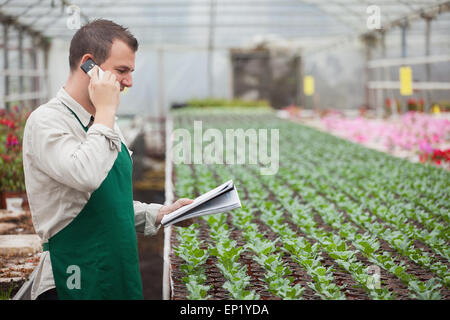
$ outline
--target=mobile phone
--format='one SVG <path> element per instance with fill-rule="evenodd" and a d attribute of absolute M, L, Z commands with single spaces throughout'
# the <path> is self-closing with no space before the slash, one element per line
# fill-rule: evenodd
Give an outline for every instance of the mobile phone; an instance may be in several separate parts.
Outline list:
<path fill-rule="evenodd" d="M 81 65 L 81 69 L 90 77 L 92 77 L 92 71 L 94 67 L 97 64 L 91 59 L 89 59 Z M 101 79 L 103 75 L 104 71 L 99 67 L 98 66 L 99 72 L 99 79 Z"/>

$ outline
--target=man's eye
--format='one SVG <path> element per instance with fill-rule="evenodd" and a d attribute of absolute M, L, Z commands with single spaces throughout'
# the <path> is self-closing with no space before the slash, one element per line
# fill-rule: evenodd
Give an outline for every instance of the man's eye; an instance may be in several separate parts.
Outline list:
<path fill-rule="evenodd" d="M 123 74 L 127 71 L 123 70 L 119 70 L 117 71 L 121 74 Z"/>

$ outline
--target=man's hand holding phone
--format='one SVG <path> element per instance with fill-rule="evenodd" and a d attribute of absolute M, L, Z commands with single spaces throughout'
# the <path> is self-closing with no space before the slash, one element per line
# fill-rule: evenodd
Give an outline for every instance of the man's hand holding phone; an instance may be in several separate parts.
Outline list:
<path fill-rule="evenodd" d="M 105 71 L 101 79 L 99 79 L 99 67 L 95 66 L 92 71 L 91 79 L 88 88 L 90 98 L 96 110 L 95 119 L 94 123 L 101 123 L 113 129 L 115 117 L 120 101 L 120 85 L 116 78 L 116 76 L 109 71 Z"/>

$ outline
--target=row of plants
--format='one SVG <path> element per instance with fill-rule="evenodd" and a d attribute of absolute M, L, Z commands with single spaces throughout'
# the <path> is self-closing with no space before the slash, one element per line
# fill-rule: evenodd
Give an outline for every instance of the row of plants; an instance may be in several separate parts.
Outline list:
<path fill-rule="evenodd" d="M 448 239 L 449 229 L 447 223 L 434 223 L 437 229 L 433 229 L 433 234 L 428 233 L 427 230 L 421 230 L 411 225 L 405 220 L 406 216 L 401 214 L 402 210 L 393 210 L 394 206 L 388 208 L 382 204 L 378 197 L 364 198 L 364 194 L 358 194 L 358 201 L 353 203 L 363 205 L 368 204 L 367 209 L 377 216 L 389 223 L 383 227 L 388 229 L 393 225 L 399 230 L 391 234 L 397 244 L 396 248 L 410 257 L 414 261 L 429 268 L 438 274 L 443 279 L 445 284 L 448 285 L 448 274 L 447 267 L 432 257 L 428 257 L 428 254 L 421 248 L 415 249 L 410 238 L 421 240 L 430 247 L 436 251 L 448 261 Z M 343 155 L 343 157 L 349 156 L 348 160 L 338 164 L 331 161 L 324 161 L 320 168 L 330 167 L 329 171 L 323 172 L 320 177 L 327 180 L 324 184 L 334 187 L 329 187 L 329 197 L 350 201 L 355 200 L 355 197 L 349 197 L 348 194 L 339 194 L 339 189 L 336 193 L 337 185 L 344 193 L 349 191 L 352 185 L 356 184 L 363 179 L 363 174 L 344 186 L 342 182 L 349 178 L 339 175 L 339 170 L 347 166 L 356 155 L 348 152 Z M 307 158 L 305 151 L 307 149 L 297 145 L 296 152 L 300 153 L 303 159 Z M 301 172 L 307 169 L 310 173 L 314 168 L 317 172 L 317 167 L 311 164 L 303 170 L 296 170 Z M 317 182 L 323 193 L 328 192 L 323 190 L 324 183 Z M 316 154 L 323 158 L 323 150 L 318 150 Z M 363 162 L 370 163 L 370 159 L 368 158 Z M 298 165 L 306 164 L 308 162 L 305 161 Z M 308 152 L 315 148 L 307 148 Z M 376 181 L 376 177 L 373 177 L 374 182 Z M 354 167 L 353 165 L 353 171 L 357 171 Z M 297 142 L 299 137 L 295 137 Z M 396 200 L 401 203 L 401 200 L 397 199 Z M 372 186 L 377 185 L 373 182 Z M 380 183 L 378 188 L 383 185 Z M 308 178 L 314 178 L 309 175 Z M 296 162 L 295 158 L 291 159 Z"/>
<path fill-rule="evenodd" d="M 286 225 L 282 223 L 283 218 L 279 212 L 278 217 L 272 215 L 273 210 L 268 210 L 272 204 L 265 200 L 268 194 L 251 178 L 245 179 L 248 173 L 245 169 L 241 172 L 234 172 L 229 167 L 215 165 L 214 170 L 221 182 L 231 176 L 238 177 L 243 177 L 247 184 L 241 185 L 241 179 L 234 181 L 246 195 L 245 200 L 245 206 L 232 215 L 233 224 L 243 231 L 244 236 L 253 252 L 259 257 L 254 259 L 268 270 L 268 274 L 265 278 L 269 285 L 268 290 L 285 299 L 300 299 L 304 290 L 298 283 L 294 284 L 294 277 L 285 277 L 291 274 L 290 269 L 282 264 L 281 257 L 283 252 L 289 255 L 291 259 L 301 265 L 314 281 L 308 282 L 308 286 L 313 289 L 320 298 L 345 300 L 345 295 L 342 291 L 343 287 L 336 285 L 333 274 L 334 268 L 322 265 L 318 242 L 313 245 L 305 238 L 298 235 Z M 259 220 L 262 221 L 278 235 L 279 239 L 272 241 L 266 238 L 264 233 L 258 232 L 258 225 L 255 221 L 259 213 Z M 275 245 L 277 241 L 281 243 L 281 253 L 274 254 L 279 251 Z"/>
<path fill-rule="evenodd" d="M 180 266 L 181 270 L 187 275 L 182 280 L 186 285 L 189 294 L 187 298 L 193 300 L 209 298 L 207 291 L 212 287 L 204 284 L 207 277 L 203 266 L 209 256 L 208 250 L 201 249 L 202 241 L 198 240 L 198 225 L 193 224 L 186 228 L 180 228 L 177 237 L 179 244 L 174 250 L 176 255 L 183 259 L 186 263 Z"/>
<path fill-rule="evenodd" d="M 291 230 L 285 224 L 286 217 L 286 212 L 290 212 L 294 223 L 307 235 L 316 241 L 325 252 L 342 268 L 349 272 L 355 281 L 368 292 L 369 296 L 375 299 L 392 299 L 395 297 L 385 288 L 376 288 L 369 283 L 368 279 L 369 275 L 367 271 L 368 267 L 356 258 L 356 250 L 351 250 L 347 243 L 342 240 L 340 236 L 326 231 L 318 227 L 311 214 L 311 211 L 305 210 L 305 212 L 294 207 L 292 200 L 293 196 L 290 192 L 286 192 L 287 187 L 278 185 L 276 180 L 272 180 L 267 176 L 256 180 L 254 176 L 248 175 L 248 170 L 240 168 L 236 168 L 237 173 L 236 176 L 242 177 L 247 184 L 253 184 L 256 193 L 261 187 L 261 181 L 268 188 L 272 195 L 280 205 L 276 205 L 272 202 L 265 202 L 265 206 L 260 209 L 262 213 L 262 220 L 267 224 L 281 236 L 286 233 L 286 230 Z M 326 272 L 323 268 L 320 272 Z M 355 233 L 355 228 L 351 230 Z M 332 288 L 336 288 L 334 284 Z"/>
<path fill-rule="evenodd" d="M 264 100 L 255 100 L 233 99 L 207 98 L 203 99 L 192 99 L 187 101 L 187 106 L 195 108 L 204 108 L 219 107 L 223 108 L 232 107 L 270 107 L 268 101 Z"/>
<path fill-rule="evenodd" d="M 383 190 L 375 184 L 364 188 L 369 192 L 356 192 L 355 196 L 348 196 L 348 190 L 355 192 L 354 186 L 359 184 L 364 175 L 350 179 L 341 174 L 343 168 L 348 167 L 348 162 L 337 164 L 327 160 L 321 168 L 325 171 L 320 174 L 319 180 L 329 180 L 324 182 L 347 193 L 343 195 L 344 199 L 354 200 L 357 198 L 357 203 L 365 204 L 370 212 L 379 217 L 390 225 L 395 227 L 404 234 L 415 240 L 421 240 L 439 254 L 448 260 L 450 251 L 446 243 L 448 239 L 449 229 L 435 219 L 430 219 L 429 225 L 435 226 L 430 233 L 426 228 L 418 228 L 413 224 L 408 222 L 408 219 L 413 218 L 413 215 L 407 213 L 413 211 L 409 206 L 400 199 L 395 199 L 395 197 L 383 197 L 379 194 L 384 194 Z M 303 159 L 311 161 L 308 168 L 314 168 L 314 160 L 308 159 L 309 155 L 303 149 L 297 151 L 302 154 Z M 372 179 L 376 182 L 376 176 Z M 305 161 L 302 165 L 309 163 Z M 291 160 L 296 162 L 295 158 Z M 309 151 L 313 150 L 310 147 Z"/>
<path fill-rule="evenodd" d="M 292 254 L 294 260 L 303 266 L 313 278 L 315 282 L 308 285 L 318 291 L 323 299 L 342 299 L 346 297 L 332 281 L 332 270 L 320 266 L 320 259 L 317 255 L 318 244 L 312 246 L 303 238 L 298 238 L 283 222 L 283 211 L 273 207 L 271 202 L 263 201 L 266 207 L 259 210 L 262 214 L 261 219 L 279 235 L 288 252 Z M 305 214 L 300 218 L 298 209 L 292 210 L 295 206 L 291 202 L 289 211 L 293 213 L 293 218 L 301 229 L 319 241 L 321 245 L 339 265 L 351 273 L 355 279 L 369 291 L 371 297 L 377 299 L 392 299 L 396 296 L 385 289 L 371 287 L 368 280 L 367 267 L 357 260 L 355 256 L 356 250 L 351 251 L 338 235 L 328 234 L 315 227 L 315 223 L 309 216 L 310 210 L 304 210 Z M 379 247 L 377 240 L 367 234 L 362 235 L 356 235 L 356 228 L 347 225 L 339 224 L 338 231 L 348 239 L 352 239 L 354 244 L 371 262 L 384 268 L 397 276 L 408 285 L 412 292 L 411 297 L 421 299 L 440 299 L 439 290 L 440 284 L 433 279 L 424 283 L 405 271 L 404 265 L 396 263 L 388 253 L 382 255 L 375 253 Z M 259 247 L 267 253 L 272 253 L 274 248 L 270 241 L 264 241 L 259 240 Z M 245 174 L 249 171 L 239 169 L 235 176 L 243 177 L 248 185 L 252 186 L 252 179 Z M 254 234 L 254 226 L 248 239 L 260 239 L 261 234 Z M 254 183 L 253 195 L 261 190 L 260 183 Z M 276 256 L 268 257 L 263 254 L 263 259 L 271 262 L 275 261 Z M 295 287 L 285 286 L 284 290 L 294 292 L 299 290 Z M 286 197 L 280 200 L 281 204 L 289 201 L 292 197 Z M 275 263 L 283 274 L 285 269 L 279 264 Z M 277 279 L 282 279 L 279 273 Z M 226 225 L 223 220 L 221 225 Z M 336 211 L 326 211 L 330 213 Z"/>
<path fill-rule="evenodd" d="M 350 283 L 341 284 L 342 278 L 336 279 L 335 272 L 344 272 L 372 299 L 410 298 L 415 299 L 445 299 L 449 297 L 448 246 L 448 232 L 449 206 L 448 197 L 442 197 L 449 193 L 448 172 L 435 167 L 409 163 L 312 129 L 272 118 L 269 113 L 266 117 L 238 116 L 217 113 L 199 118 L 199 113 L 182 112 L 178 123 L 192 130 L 192 120 L 203 120 L 211 127 L 223 130 L 230 128 L 278 128 L 280 132 L 280 169 L 275 176 L 261 176 L 259 170 L 262 165 L 250 166 L 228 165 L 193 165 L 195 172 L 184 185 L 191 190 L 193 183 L 201 194 L 232 177 L 239 191 L 244 208 L 228 213 L 205 218 L 208 233 L 212 240 L 209 246 L 211 255 L 217 257 L 219 265 L 228 258 L 230 267 L 220 270 L 224 276 L 232 269 L 239 279 L 227 277 L 224 286 L 229 292 L 247 292 L 247 296 L 234 293 L 229 296 L 252 299 L 258 296 L 252 288 L 256 280 L 264 281 L 268 292 L 284 299 L 301 299 L 306 288 L 301 286 L 296 274 L 292 274 L 286 259 L 293 261 L 305 271 L 311 279 L 306 285 L 321 299 L 337 299 L 354 298 L 349 290 Z M 254 279 L 246 267 L 238 262 L 244 253 L 251 253 L 252 258 L 264 271 L 263 279 Z M 376 282 L 369 272 L 373 266 L 379 267 L 392 283 L 404 284 L 400 292 L 396 292 L 378 277 Z M 231 233 L 235 230 L 239 230 L 245 243 L 240 248 Z M 261 224 L 266 226 L 279 238 L 273 242 L 261 229 Z M 250 148 L 236 151 L 248 155 Z M 233 288 L 233 282 L 242 283 Z"/>
<path fill-rule="evenodd" d="M 233 216 L 234 226 L 243 231 L 244 238 L 248 241 L 246 245 L 241 247 L 236 247 L 236 241 L 230 239 L 230 233 L 225 214 L 212 215 L 205 218 L 209 226 L 210 237 L 215 241 L 215 246 L 210 246 L 210 254 L 218 258 L 218 267 L 227 280 L 223 286 L 235 299 L 256 299 L 260 297 L 253 292 L 245 289 L 249 285 L 250 277 L 245 273 L 247 268 L 239 264 L 237 260 L 243 251 L 249 249 L 256 255 L 252 258 L 265 269 L 266 273 L 263 280 L 267 283 L 266 290 L 283 299 L 300 299 L 304 290 L 299 284 L 292 285 L 294 278 L 289 276 L 292 272 L 282 259 L 283 252 L 289 253 L 294 256 L 294 260 L 305 266 L 308 272 L 316 282 L 307 284 L 317 292 L 320 297 L 326 299 L 345 299 L 345 295 L 340 292 L 339 287 L 332 282 L 332 268 L 323 267 L 320 263 L 321 258 L 316 256 L 317 245 L 312 246 L 304 239 L 297 238 L 294 232 L 287 229 L 283 231 L 283 247 L 281 252 L 272 241 L 265 239 L 263 234 L 258 231 L 257 225 L 251 222 L 252 214 L 248 208 L 244 207 Z M 200 278 L 196 270 L 205 270 L 201 267 L 196 266 L 197 269 L 191 268 L 193 275 L 188 278 L 183 278 L 189 292 L 201 290 L 205 290 L 203 274 Z M 195 166 L 198 179 L 195 184 L 207 187 L 212 181 L 211 171 L 204 167 Z M 181 244 L 174 249 L 178 256 L 185 257 L 187 254 L 179 254 L 185 250 L 185 245 Z M 192 241 L 192 225 L 184 238 L 185 241 Z M 300 241 L 309 251 L 302 252 L 295 247 Z M 204 291 L 202 295 L 189 294 L 188 299 L 208 297 Z M 195 263 L 199 261 L 192 252 L 192 259 L 184 258 L 185 262 L 191 260 Z M 184 241 L 180 235 L 185 235 L 186 231 L 181 230 L 177 236 L 179 241 Z M 216 168 L 222 178 L 226 177 L 227 173 Z M 186 265 L 181 265 L 182 270 L 187 270 Z M 199 252 L 198 256 L 205 257 L 204 253 Z M 197 289 L 192 291 L 192 282 Z M 203 175 L 198 173 L 203 171 Z M 194 239 L 193 243 L 198 242 Z"/>
<path fill-rule="evenodd" d="M 385 207 L 381 207 L 376 197 L 366 200 L 362 194 L 358 194 L 358 202 L 354 197 L 350 197 L 345 193 L 352 185 L 342 186 L 342 182 L 346 179 L 338 176 L 339 167 L 336 167 L 332 161 L 323 161 L 319 167 L 312 164 L 317 162 L 317 158 L 311 162 L 306 161 L 298 162 L 298 157 L 301 156 L 303 160 L 308 160 L 308 153 L 312 152 L 316 146 L 323 146 L 323 144 L 316 144 L 307 148 L 298 143 L 299 139 L 298 134 L 290 140 L 297 142 L 295 146 L 293 145 L 286 154 L 286 158 L 283 158 L 283 162 L 293 160 L 286 168 L 296 168 L 294 180 L 298 181 L 299 177 L 299 173 L 306 173 L 304 175 L 311 184 L 325 196 L 337 203 L 340 208 L 347 212 L 366 210 L 370 211 L 366 214 L 372 218 L 372 221 L 363 221 L 365 227 L 369 228 L 378 230 L 395 249 L 415 262 L 431 270 L 438 275 L 448 287 L 448 275 L 447 266 L 443 264 L 434 257 L 430 257 L 426 251 L 422 248 L 415 248 L 412 240 L 417 239 L 422 240 L 441 255 L 448 260 L 448 246 L 445 240 L 448 239 L 448 226 L 440 225 L 444 235 L 439 239 L 435 232 L 432 236 L 424 237 L 428 234 L 426 230 L 419 230 L 414 226 L 408 224 L 401 215 L 389 212 Z M 373 220 L 376 215 L 388 223 L 381 223 L 377 229 L 377 222 Z M 332 166 L 328 172 L 320 171 L 328 166 Z M 319 150 L 317 154 L 323 159 L 323 150 Z M 348 152 L 349 160 L 347 163 L 355 156 Z M 313 193 L 312 201 L 316 200 L 318 195 Z M 400 230 L 391 231 L 392 226 Z M 300 139 L 300 141 L 310 141 L 307 139 Z M 318 136 L 313 139 L 318 142 Z M 365 159 L 366 162 L 370 162 L 370 159 Z M 340 179 L 332 179 L 337 176 Z M 340 191 L 336 186 L 337 186 L 341 187 Z M 286 137 L 289 139 L 289 132 Z"/>
<path fill-rule="evenodd" d="M 282 245 L 281 250 L 289 255 L 291 259 L 301 265 L 314 281 L 308 282 L 308 286 L 313 289 L 320 298 L 325 299 L 341 300 L 345 299 L 342 288 L 334 283 L 333 267 L 322 266 L 318 243 L 312 245 L 306 238 L 298 236 L 295 232 L 284 225 L 278 223 L 280 220 L 273 217 L 265 211 L 261 214 L 261 220 L 273 230 L 280 238 L 274 241 L 264 238 L 265 234 L 257 232 L 258 226 L 253 220 L 256 213 L 261 211 L 257 208 L 258 199 L 253 201 L 251 197 L 247 202 L 248 206 L 233 215 L 234 224 L 244 231 L 245 237 L 253 251 L 257 254 L 259 263 L 267 268 L 269 264 L 269 276 L 265 278 L 269 284 L 269 291 L 276 293 L 281 297 L 285 299 L 296 299 L 300 298 L 304 290 L 298 283 L 293 286 L 294 277 L 284 278 L 279 277 L 280 272 L 276 272 L 277 268 L 284 275 L 291 274 L 280 262 L 282 256 L 274 254 L 277 249 L 275 245 L 278 240 Z M 251 190 L 247 190 L 250 194 L 255 195 Z M 280 287 L 282 294 L 279 294 Z M 278 285 L 281 281 L 283 285 Z M 272 290 L 275 286 L 277 290 Z M 254 190 L 258 192 L 261 190 Z"/>
<path fill-rule="evenodd" d="M 189 294 L 187 299 L 209 299 L 208 290 L 212 289 L 211 285 L 205 285 L 205 264 L 209 256 L 217 258 L 216 266 L 226 280 L 222 287 L 227 290 L 232 298 L 237 299 L 253 300 L 261 298 L 252 290 L 245 290 L 249 283 L 250 277 L 246 275 L 247 266 L 243 266 L 237 261 L 246 247 L 238 247 L 235 240 L 232 240 L 229 235 L 228 225 L 222 221 L 227 216 L 220 214 L 202 218 L 209 226 L 209 234 L 212 242 L 206 245 L 206 249 L 202 249 L 203 241 L 198 239 L 199 228 L 199 224 L 194 224 L 187 228 L 177 228 L 177 235 L 178 245 L 173 248 L 175 254 L 187 262 L 179 267 L 186 275 L 182 280 Z M 192 176 L 193 174 L 189 166 L 177 166 L 176 169 L 177 176 L 176 193 L 181 194 L 193 198 L 200 193 L 209 190 L 213 187 L 210 177 L 197 174 L 200 178 L 193 181 Z"/>
<path fill-rule="evenodd" d="M 254 259 L 269 270 L 265 279 L 269 284 L 268 290 L 280 296 L 280 287 L 289 294 L 282 298 L 298 298 L 302 288 L 298 284 L 292 287 L 288 286 L 294 281 L 286 277 L 290 272 L 287 267 L 283 265 L 280 253 L 274 254 L 275 249 L 273 245 L 265 248 L 267 254 L 262 254 Z M 295 232 L 290 229 L 283 222 L 284 211 L 280 210 L 274 206 L 271 202 L 263 200 L 260 193 L 258 204 L 264 206 L 258 210 L 261 214 L 261 220 L 280 236 L 282 242 L 287 244 L 287 252 L 296 250 L 298 255 L 302 257 L 302 251 L 292 245 L 301 242 L 301 238 L 297 238 Z M 346 266 L 348 269 L 361 285 L 367 286 L 367 279 L 368 275 L 365 266 L 354 258 L 354 254 L 347 256 L 349 251 L 343 242 L 338 247 L 334 246 L 335 238 L 328 239 L 322 233 L 320 237 L 317 234 L 315 238 L 320 241 L 322 247 L 326 245 L 327 252 L 331 255 L 336 257 L 337 263 L 341 266 Z M 338 287 L 332 281 L 332 268 L 326 269 L 320 265 L 320 256 L 315 259 L 308 261 L 308 259 L 303 260 L 304 267 L 312 276 L 316 281 L 308 285 L 321 293 L 323 298 L 336 299 L 341 299 L 345 297 L 340 291 Z M 391 294 L 385 289 L 379 289 L 373 288 L 367 290 L 372 291 L 372 298 L 383 299 L 392 298 Z M 245 168 L 244 171 L 234 174 L 235 177 L 244 176 L 246 183 L 250 185 L 257 181 L 252 181 L 251 177 L 245 177 L 246 173 Z M 254 183 L 253 196 L 261 189 L 260 183 Z M 225 230 L 229 230 L 227 225 L 223 219 L 221 223 L 216 223 Z M 221 233 L 221 238 L 228 242 L 230 235 Z M 243 274 L 239 277 L 246 279 L 248 284 L 248 276 Z M 213 215 L 207 219 L 217 220 Z M 211 174 L 205 176 L 211 181 Z M 251 234 L 254 238 L 258 238 L 256 234 Z M 202 171 L 208 170 L 203 165 Z M 276 282 L 278 290 L 274 290 Z M 304 245 L 307 249 L 312 246 Z M 312 247 L 317 250 L 318 246 Z M 232 251 L 238 249 L 233 249 L 227 248 Z M 223 257 L 228 254 L 222 253 Z M 282 286 L 278 285 L 282 281 Z M 315 230 L 316 234 L 320 231 Z"/>
<path fill-rule="evenodd" d="M 266 272 L 263 280 L 266 282 L 266 290 L 283 299 L 301 299 L 304 289 L 300 284 L 293 284 L 294 280 L 293 276 L 289 276 L 293 273 L 282 259 L 283 253 L 287 251 L 283 246 L 281 251 L 276 245 L 277 241 L 272 241 L 266 238 L 264 233 L 260 232 L 257 224 L 252 222 L 256 208 L 251 206 L 252 202 L 248 201 L 242 209 L 236 211 L 232 218 L 233 226 L 242 231 L 243 236 L 247 242 L 246 247 L 250 249 L 255 255 L 253 258 Z M 230 175 L 226 168 L 216 166 L 215 172 L 220 182 L 225 179 Z M 291 232 L 290 239 L 296 238 Z M 289 241 L 286 237 L 284 240 Z"/>
<path fill-rule="evenodd" d="M 346 248 L 343 239 L 347 241 L 371 262 L 396 276 L 408 286 L 418 283 L 422 286 L 425 285 L 413 275 L 407 272 L 402 262 L 397 262 L 389 252 L 385 252 L 381 253 L 379 240 L 368 232 L 361 234 L 356 226 L 360 226 L 357 222 L 358 220 L 350 218 L 351 222 L 346 222 L 344 218 L 344 214 L 313 190 L 309 189 L 305 198 L 309 200 L 300 203 L 298 199 L 289 197 L 281 200 L 292 214 L 292 218 L 297 224 L 301 228 L 308 232 L 312 229 L 314 237 L 320 239 L 324 239 L 326 245 L 331 246 L 336 243 L 340 245 L 342 250 Z M 335 230 L 336 234 L 327 234 L 320 231 L 318 235 L 314 235 L 316 226 L 315 222 L 308 218 L 313 212 L 321 216 L 324 222 Z M 409 289 L 414 292 L 410 297 L 426 297 L 425 294 L 429 294 L 428 298 L 440 298 L 439 292 L 425 292 L 415 290 L 414 286 Z M 395 298 L 387 292 L 381 292 L 379 296 L 389 299 Z M 345 257 L 348 252 L 355 257 L 356 250 L 344 252 Z M 366 273 L 361 273 L 356 276 L 365 278 Z M 344 267 L 351 267 L 344 263 Z M 301 190 L 297 194 L 302 195 Z M 436 282 L 433 279 L 430 284 Z M 357 266 L 352 266 L 357 270 Z"/>
<path fill-rule="evenodd" d="M 205 217 L 201 217 L 206 221 L 209 226 L 209 235 L 214 242 L 210 244 L 209 248 L 211 255 L 217 257 L 217 267 L 220 271 L 226 280 L 223 286 L 230 294 L 234 299 L 245 300 L 257 300 L 261 297 L 252 290 L 247 289 L 250 283 L 250 276 L 247 275 L 247 266 L 238 261 L 241 256 L 247 248 L 246 246 L 238 247 L 236 241 L 231 238 L 229 227 L 226 222 L 226 214 L 218 214 Z M 196 186 L 199 194 L 204 193 L 216 187 L 216 183 L 212 173 L 202 166 L 192 166 L 195 168 Z"/>
<path fill-rule="evenodd" d="M 197 223 L 185 228 L 177 228 L 177 234 L 178 246 L 173 248 L 175 254 L 186 262 L 178 267 L 187 275 L 181 279 L 189 293 L 187 298 L 192 300 L 207 299 L 210 297 L 207 292 L 212 288 L 204 283 L 207 278 L 204 265 L 209 256 L 208 250 L 202 249 L 203 241 L 198 239 L 199 228 Z M 194 180 L 191 174 L 189 167 L 183 166 L 176 166 L 177 183 L 175 187 L 175 193 L 184 195 L 191 198 L 195 197 L 194 186 Z"/>

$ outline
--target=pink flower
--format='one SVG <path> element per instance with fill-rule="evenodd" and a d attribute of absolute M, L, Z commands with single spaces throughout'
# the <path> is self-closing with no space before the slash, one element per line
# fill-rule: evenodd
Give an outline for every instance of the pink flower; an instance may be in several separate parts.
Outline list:
<path fill-rule="evenodd" d="M 427 140 L 423 139 L 419 141 L 419 147 L 420 151 L 421 151 L 426 154 L 429 154 L 433 152 L 433 147 L 429 144 Z"/>

